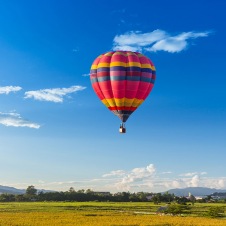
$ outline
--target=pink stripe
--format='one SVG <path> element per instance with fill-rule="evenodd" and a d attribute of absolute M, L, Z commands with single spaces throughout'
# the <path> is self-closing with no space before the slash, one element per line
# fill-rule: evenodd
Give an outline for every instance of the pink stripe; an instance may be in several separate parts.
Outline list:
<path fill-rule="evenodd" d="M 102 91 L 101 91 L 98 83 L 93 83 L 92 86 L 94 90 L 97 95 L 101 100 L 104 99 L 104 95 L 102 93 Z"/>
<path fill-rule="evenodd" d="M 104 97 L 104 98 L 108 99 L 109 98 L 113 98 L 113 95 L 111 86 L 111 82 L 109 81 L 106 81 L 98 83 L 101 91 L 102 91 L 102 93 Z"/>
<path fill-rule="evenodd" d="M 144 84 L 144 82 L 140 82 L 140 87 L 139 85 L 138 91 L 136 95 L 137 100 L 138 99 L 142 99 L 145 100 L 148 95 L 153 87 L 153 84 L 152 83 L 148 83 Z M 139 88 L 142 87 L 144 88 Z"/>
<path fill-rule="evenodd" d="M 121 76 L 119 75 L 124 76 L 127 74 L 126 71 L 110 71 L 110 76 Z"/>
<path fill-rule="evenodd" d="M 122 92 L 125 92 L 126 85 L 126 81 L 111 81 L 111 86 L 113 91 L 116 90 L 122 90 Z"/>
<path fill-rule="evenodd" d="M 120 62 L 127 63 L 128 61 L 127 57 L 123 55 L 115 54 L 115 53 L 112 55 L 111 62 Z"/>
<path fill-rule="evenodd" d="M 135 62 L 140 63 L 140 60 L 138 56 L 134 54 L 135 55 L 128 55 L 128 61 L 131 62 Z"/>
<path fill-rule="evenodd" d="M 111 61 L 111 56 L 109 56 L 103 55 L 100 61 L 98 62 L 101 63 L 110 63 Z"/>
<path fill-rule="evenodd" d="M 154 75 L 152 73 L 146 72 L 142 72 L 141 75 L 141 77 L 144 77 L 153 78 Z"/>
<path fill-rule="evenodd" d="M 125 97 L 125 93 L 124 92 L 123 93 L 121 89 L 120 91 L 118 90 L 114 90 L 114 98 L 120 98 L 118 99 L 123 98 Z M 112 96 L 112 98 L 113 98 L 113 97 Z"/>
<path fill-rule="evenodd" d="M 102 71 L 97 73 L 96 74 L 97 77 L 105 76 L 109 76 L 109 72 L 105 71 Z"/>
<path fill-rule="evenodd" d="M 126 92 L 125 97 L 129 99 L 132 99 L 136 97 L 137 91 L 135 90 L 126 90 Z"/>

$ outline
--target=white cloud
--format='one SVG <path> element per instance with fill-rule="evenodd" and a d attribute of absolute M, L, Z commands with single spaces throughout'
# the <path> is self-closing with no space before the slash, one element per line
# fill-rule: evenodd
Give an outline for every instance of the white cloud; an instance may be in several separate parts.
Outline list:
<path fill-rule="evenodd" d="M 168 189 L 176 188 L 195 187 L 206 187 L 220 189 L 226 189 L 226 178 L 217 178 L 203 177 L 199 175 L 194 175 L 194 176 L 187 178 L 189 177 L 181 178 L 174 178 L 173 180 L 167 179 L 165 177 L 165 179 L 161 181 L 161 178 L 160 181 L 161 187 Z"/>
<path fill-rule="evenodd" d="M 16 92 L 21 90 L 22 88 L 18 86 L 3 86 L 5 87 L 0 87 L 0 94 L 9 94 L 11 92 Z"/>
<path fill-rule="evenodd" d="M 116 46 L 112 49 L 116 50 L 127 51 L 138 52 L 142 52 L 142 48 L 138 46 L 132 46 L 126 45 L 122 45 L 120 46 Z"/>
<path fill-rule="evenodd" d="M 196 175 L 192 177 L 190 182 L 189 185 L 189 186 L 194 187 L 198 187 L 200 182 L 200 179 L 198 175 Z"/>
<path fill-rule="evenodd" d="M 188 172 L 190 173 L 180 174 L 180 176 L 190 177 L 193 176 L 197 174 L 197 172 Z"/>
<path fill-rule="evenodd" d="M 202 186 L 200 187 L 221 188 L 221 189 L 226 188 L 226 178 L 211 178 L 204 176 L 208 172 L 191 172 L 179 175 L 179 177 L 173 176 L 171 171 L 161 173 L 157 173 L 156 167 L 152 164 L 150 164 L 146 167 L 135 168 L 129 171 L 120 170 L 112 171 L 104 176 L 112 177 L 115 180 L 109 181 L 105 181 L 105 187 L 111 189 L 115 189 L 121 191 L 150 191 L 156 192 L 165 191 L 174 188 L 197 187 Z M 170 174 L 168 177 L 165 175 Z"/>
<path fill-rule="evenodd" d="M 179 179 L 175 179 L 173 180 L 169 180 L 161 181 L 160 183 L 163 190 L 166 190 L 176 188 L 182 188 L 183 186 L 183 184 L 181 180 Z"/>
<path fill-rule="evenodd" d="M 138 52 L 146 51 L 150 51 L 154 52 L 159 51 L 166 51 L 172 53 L 179 52 L 187 48 L 189 44 L 189 40 L 194 39 L 201 37 L 206 37 L 211 33 L 209 32 L 184 32 L 174 36 L 171 35 L 165 31 L 158 29 L 148 33 L 142 33 L 137 31 L 133 31 L 120 35 L 116 35 L 113 41 L 113 50 L 124 50 Z"/>
<path fill-rule="evenodd" d="M 201 172 L 200 175 L 206 175 L 208 173 L 206 172 Z"/>
<path fill-rule="evenodd" d="M 167 172 L 163 172 L 160 174 L 172 174 L 172 172 L 170 171 L 165 171 Z"/>
<path fill-rule="evenodd" d="M 175 52 L 179 52 L 187 48 L 189 39 L 194 39 L 200 37 L 204 37 L 208 36 L 208 32 L 197 33 L 193 32 L 184 32 L 176 36 L 170 37 L 157 41 L 152 47 L 145 49 L 149 51 L 155 51 L 153 52 L 160 51 L 165 51 L 173 53 Z"/>
<path fill-rule="evenodd" d="M 88 73 L 86 74 L 82 74 L 83 77 L 87 77 L 91 75 Z"/>
<path fill-rule="evenodd" d="M 36 123 L 31 122 L 22 118 L 20 115 L 20 114 L 12 112 L 8 113 L 4 113 L 0 112 L 0 124 L 1 124 L 8 127 L 10 126 L 15 127 L 26 127 L 30 128 L 39 129 L 40 127 L 40 125 Z"/>
<path fill-rule="evenodd" d="M 135 187 L 139 186 L 144 183 L 149 183 L 150 185 L 150 181 L 149 181 L 155 174 L 156 170 L 153 164 L 151 164 L 146 167 L 136 168 L 135 168 L 125 174 L 121 179 L 116 182 L 114 186 L 119 190 L 129 190 L 133 187 Z M 151 185 L 152 187 L 152 184 Z"/>
<path fill-rule="evenodd" d="M 224 179 L 219 179 L 217 182 L 217 186 L 220 188 L 224 188 L 226 185 L 226 180 Z"/>
<path fill-rule="evenodd" d="M 44 101 L 48 101 L 57 103 L 62 102 L 64 101 L 63 97 L 68 95 L 69 94 L 84 90 L 87 87 L 79 86 L 72 86 L 68 88 L 61 88 L 45 89 L 33 91 L 29 91 L 25 92 L 25 98 L 34 98 L 35 100 Z"/>
<path fill-rule="evenodd" d="M 42 180 L 38 180 L 38 183 L 43 184 L 46 182 Z"/>
<path fill-rule="evenodd" d="M 187 172 L 189 173 L 180 174 L 180 176 L 190 177 L 196 175 L 204 175 L 208 173 L 206 172 Z"/>
<path fill-rule="evenodd" d="M 55 185 L 65 185 L 76 184 L 76 181 L 55 181 L 57 182 L 52 182 L 48 184 Z"/>
<path fill-rule="evenodd" d="M 129 45 L 130 46 L 147 46 L 155 42 L 164 39 L 166 36 L 167 38 L 167 33 L 165 31 L 159 30 L 154 30 L 153 32 L 145 33 L 142 34 L 141 32 L 137 31 L 132 31 L 125 34 L 116 36 L 114 39 L 114 42 L 117 46 L 117 44 L 121 46 Z"/>
<path fill-rule="evenodd" d="M 116 176 L 120 176 L 125 175 L 126 172 L 123 170 L 117 170 L 113 171 L 109 172 L 111 173 L 105 174 L 101 177 L 107 177 Z"/>

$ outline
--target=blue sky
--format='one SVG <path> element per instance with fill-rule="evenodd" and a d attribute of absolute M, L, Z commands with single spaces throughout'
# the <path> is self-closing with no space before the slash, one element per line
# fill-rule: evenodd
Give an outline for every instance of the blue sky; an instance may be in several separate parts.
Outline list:
<path fill-rule="evenodd" d="M 182 1 L 177 0 L 167 1 L 153 1 L 143 0 L 138 5 L 136 0 L 124 1 L 115 0 L 110 2 L 102 1 L 44 1 L 12 0 L 0 2 L 0 157 L 0 184 L 24 189 L 31 184 L 38 188 L 67 191 L 72 186 L 76 190 L 89 188 L 97 191 L 165 191 L 171 188 L 194 186 L 212 187 L 226 189 L 225 161 L 226 155 L 226 79 L 225 58 L 226 60 L 225 1 Z M 99 100 L 92 89 L 89 78 L 90 67 L 94 59 L 102 53 L 116 49 L 137 51 L 141 52 L 152 60 L 157 70 L 157 79 L 151 94 L 126 123 L 127 134 L 118 134 L 119 119 L 108 110 Z"/>

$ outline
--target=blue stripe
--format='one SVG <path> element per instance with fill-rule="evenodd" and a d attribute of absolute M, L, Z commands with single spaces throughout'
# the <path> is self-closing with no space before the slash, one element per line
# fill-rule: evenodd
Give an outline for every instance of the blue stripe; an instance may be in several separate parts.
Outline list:
<path fill-rule="evenodd" d="M 137 81 L 135 82 L 139 81 L 146 82 L 154 84 L 155 80 L 156 79 L 146 77 L 134 76 L 101 76 L 99 77 L 95 77 L 91 79 L 91 82 L 92 84 L 96 82 L 113 81 L 125 81 L 123 80 L 132 81 Z"/>
<path fill-rule="evenodd" d="M 110 76 L 111 81 L 121 81 L 126 80 L 127 77 L 125 76 L 120 76 L 122 75 L 118 76 Z"/>
<path fill-rule="evenodd" d="M 94 82 L 98 82 L 98 81 L 97 77 L 95 77 L 91 79 L 91 84 L 96 83 Z"/>
<path fill-rule="evenodd" d="M 98 68 L 97 71 L 98 72 L 105 72 L 108 71 L 106 72 L 110 71 L 110 68 L 109 67 L 100 67 L 102 68 Z"/>
<path fill-rule="evenodd" d="M 129 67 L 117 66 L 113 66 L 115 67 L 110 67 L 110 71 L 136 71 L 140 72 L 141 70 L 141 68 L 139 67 Z"/>
<path fill-rule="evenodd" d="M 116 66 L 114 67 L 99 67 L 101 68 L 91 70 L 91 73 L 99 72 L 118 71 L 124 71 L 139 72 L 147 72 L 152 73 L 155 71 L 149 68 L 147 68 L 133 67 L 135 66 L 131 67 Z"/>
<path fill-rule="evenodd" d="M 90 69 L 90 74 L 96 74 L 97 73 L 97 69 L 92 69 L 91 71 Z"/>
<path fill-rule="evenodd" d="M 146 77 L 139 77 L 141 78 L 140 81 L 145 82 L 153 83 L 154 84 L 155 79 Z"/>
<path fill-rule="evenodd" d="M 146 72 L 153 73 L 155 71 L 149 68 L 141 68 L 141 72 Z"/>
<path fill-rule="evenodd" d="M 132 114 L 134 110 L 129 111 L 127 110 L 118 110 L 118 112 L 119 114 L 128 115 Z"/>

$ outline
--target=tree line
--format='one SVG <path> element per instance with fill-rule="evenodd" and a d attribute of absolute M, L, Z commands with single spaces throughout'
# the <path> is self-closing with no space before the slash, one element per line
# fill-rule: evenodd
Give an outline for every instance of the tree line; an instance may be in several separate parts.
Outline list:
<path fill-rule="evenodd" d="M 0 195 L 0 202 L 16 202 L 39 201 L 81 201 L 79 202 L 86 201 L 99 201 L 122 202 L 142 202 L 151 201 L 157 204 L 162 203 L 170 203 L 172 202 L 180 204 L 185 204 L 189 202 L 193 204 L 197 201 L 193 195 L 189 197 L 179 197 L 174 195 L 167 192 L 162 194 L 163 193 L 155 193 L 139 192 L 135 193 L 127 192 L 120 192 L 112 194 L 109 192 L 95 192 L 90 189 L 84 190 L 80 190 L 76 191 L 72 186 L 68 191 L 54 192 L 56 191 L 47 192 L 39 191 L 32 185 L 27 187 L 25 194 L 9 194 L 5 193 Z M 198 201 L 200 202 L 208 202 L 211 200 L 211 196 L 208 196 L 204 199 Z"/>

